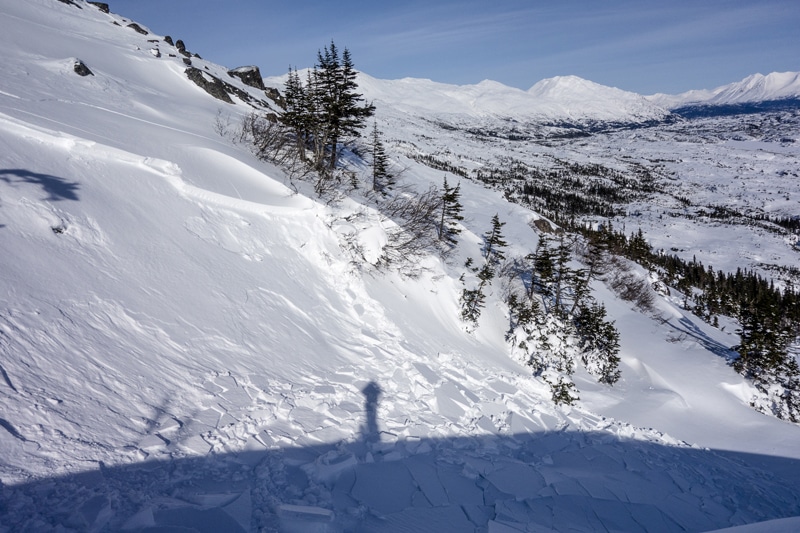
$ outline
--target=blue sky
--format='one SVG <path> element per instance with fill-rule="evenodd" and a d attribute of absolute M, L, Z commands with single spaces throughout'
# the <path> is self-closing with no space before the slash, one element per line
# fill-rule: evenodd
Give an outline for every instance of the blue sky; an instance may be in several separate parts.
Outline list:
<path fill-rule="evenodd" d="M 682 92 L 691 89 L 709 89 L 741 79 L 757 72 L 800 71 L 800 0 L 673 0 L 656 2 L 625 0 L 520 0 L 404 1 L 384 2 L 300 0 L 110 0 L 111 11 L 149 27 L 155 33 L 183 39 L 190 51 L 229 67 L 257 64 L 265 76 L 284 74 L 290 66 L 301 68 L 313 66 L 317 51 L 332 41 L 350 50 L 357 69 L 381 79 L 415 77 L 456 84 L 472 84 L 488 78 L 524 90 L 543 79 L 560 75 L 575 75 L 601 84 L 645 94 Z"/>

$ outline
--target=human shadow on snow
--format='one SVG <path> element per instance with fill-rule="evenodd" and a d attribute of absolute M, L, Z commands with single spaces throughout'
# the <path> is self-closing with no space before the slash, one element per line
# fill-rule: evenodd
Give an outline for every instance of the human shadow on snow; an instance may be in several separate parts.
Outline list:
<path fill-rule="evenodd" d="M 526 531 L 551 529 L 561 531 L 704 531 L 748 523 L 800 515 L 800 460 L 662 444 L 644 439 L 648 432 L 639 432 L 640 439 L 625 438 L 610 432 L 559 431 L 436 438 L 399 437 L 379 430 L 377 416 L 380 387 L 373 382 L 364 389 L 366 422 L 356 439 L 332 443 L 311 443 L 313 435 L 303 437 L 307 444 L 252 451 L 236 451 L 112 466 L 101 463 L 94 470 L 3 487 L 0 502 L 0 531 L 135 531 L 148 533 L 273 531 L 306 532 L 381 531 Z"/>
<path fill-rule="evenodd" d="M 47 174 L 38 173 L 23 169 L 0 169 L 0 180 L 10 184 L 21 182 L 26 182 L 41 186 L 43 190 L 48 196 L 45 200 L 50 201 L 71 200 L 76 201 L 79 199 L 77 193 L 79 187 L 78 183 L 69 181 L 64 178 Z"/>

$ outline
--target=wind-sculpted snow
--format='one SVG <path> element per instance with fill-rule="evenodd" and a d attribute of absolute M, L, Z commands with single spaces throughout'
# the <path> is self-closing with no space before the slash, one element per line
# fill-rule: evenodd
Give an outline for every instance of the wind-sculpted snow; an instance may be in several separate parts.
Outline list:
<path fill-rule="evenodd" d="M 535 246 L 542 216 L 471 179 L 460 181 L 465 214 L 459 246 L 447 260 L 432 254 L 407 267 L 414 276 L 375 267 L 394 222 L 354 198 L 317 198 L 311 185 L 259 160 L 224 132 L 252 109 L 242 102 L 222 105 L 184 77 L 182 56 L 159 36 L 134 32 L 125 18 L 81 2 L 0 0 L 0 256 L 0 531 L 513 531 L 544 530 L 701 531 L 800 515 L 798 428 L 750 409 L 753 386 L 731 370 L 726 359 L 736 336 L 700 322 L 671 297 L 659 298 L 651 315 L 641 314 L 599 282 L 592 287 L 621 332 L 622 378 L 611 389 L 580 368 L 574 376 L 582 397 L 574 407 L 554 405 L 549 386 L 510 356 L 502 283 L 488 287 L 485 311 L 472 334 L 458 317 L 465 260 L 480 257 L 483 235 L 495 213 L 503 220 L 509 255 L 524 256 Z M 582 143 L 520 144 L 439 126 L 429 116 L 410 113 L 429 105 L 505 127 L 504 109 L 528 109 L 531 95 L 486 82 L 466 89 L 417 82 L 380 82 L 363 77 L 364 87 L 387 99 L 378 112 L 405 186 L 422 191 L 441 182 L 444 171 L 416 162 L 423 155 L 472 171 L 506 157 L 526 157 L 531 164 L 602 160 L 617 168 L 671 156 L 662 135 L 681 136 L 686 130 L 640 130 L 589 139 Z M 762 206 L 789 207 L 796 190 L 788 179 L 777 196 L 751 194 L 761 170 L 795 172 L 796 154 L 791 142 L 717 143 L 715 133 L 696 131 L 667 170 L 689 174 L 700 184 L 693 197 L 714 203 L 726 191 L 724 163 L 745 177 L 741 194 Z M 659 222 L 655 206 L 641 226 L 677 233 L 688 253 L 735 234 Z M 748 252 L 780 256 L 791 242 L 736 233 L 719 257 Z M 223 67 L 193 57 L 193 65 L 238 85 Z M 671 208 L 690 182 L 676 181 L 661 199 Z M 95 75 L 81 78 L 69 70 L 79 57 Z M 354 166 L 355 178 L 365 179 L 366 168 Z M 792 134 L 790 123 L 771 131 Z M 257 98 L 258 88 L 237 86 Z"/>

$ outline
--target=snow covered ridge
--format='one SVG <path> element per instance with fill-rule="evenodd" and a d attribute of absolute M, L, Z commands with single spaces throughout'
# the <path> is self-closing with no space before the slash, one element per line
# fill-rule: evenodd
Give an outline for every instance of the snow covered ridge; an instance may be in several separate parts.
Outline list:
<path fill-rule="evenodd" d="M 712 91 L 692 91 L 679 95 L 661 94 L 646 96 L 599 84 L 574 76 L 560 76 L 540 81 L 526 91 L 506 86 L 495 81 L 485 80 L 475 85 L 456 86 L 423 79 L 380 80 L 361 72 L 358 79 L 359 87 L 369 101 L 417 116 L 462 129 L 483 129 L 487 131 L 520 130 L 523 134 L 531 134 L 531 128 L 550 126 L 578 132 L 594 132 L 673 121 L 678 118 L 671 111 L 691 106 L 728 106 L 737 104 L 795 100 L 800 97 L 800 73 L 773 73 L 766 76 L 756 74 L 740 82 L 726 85 Z M 265 77 L 267 85 L 282 87 L 286 76 Z"/>
<path fill-rule="evenodd" d="M 775 72 L 767 75 L 763 75 L 759 73 L 749 76 L 740 81 L 718 87 L 712 90 L 694 90 L 676 95 L 657 94 L 645 97 L 651 102 L 667 109 L 674 109 L 696 105 L 716 106 L 753 103 L 779 100 L 800 99 L 800 72 Z"/>
<path fill-rule="evenodd" d="M 402 106 L 418 114 L 428 113 L 439 116 L 460 115 L 476 118 L 511 118 L 521 121 L 555 122 L 560 121 L 580 122 L 586 120 L 616 122 L 641 122 L 662 120 L 670 113 L 637 94 L 603 86 L 574 76 L 559 77 L 541 81 L 527 91 L 509 87 L 494 81 L 486 80 L 476 85 L 459 86 L 444 84 L 422 79 L 378 80 L 362 73 L 358 82 L 367 99 Z"/>
<path fill-rule="evenodd" d="M 0 531 L 391 531 L 494 532 L 540 530 L 701 531 L 778 519 L 764 527 L 796 527 L 800 509 L 798 428 L 750 409 L 753 388 L 712 351 L 733 344 L 730 333 L 711 328 L 670 300 L 660 300 L 661 321 L 641 314 L 600 284 L 594 290 L 621 331 L 622 378 L 610 389 L 580 369 L 581 403 L 571 407 L 553 405 L 548 387 L 510 357 L 504 334 L 509 323 L 496 286 L 474 334 L 465 334 L 458 305 L 463 259 L 479 254 L 482 234 L 495 213 L 503 219 L 510 251 L 526 253 L 538 234 L 530 225 L 538 215 L 467 179 L 460 182 L 466 207 L 463 256 L 449 263 L 427 256 L 416 280 L 393 272 L 365 274 L 342 244 L 349 238 L 369 253 L 379 246 L 392 222 L 351 198 L 331 206 L 221 134 L 251 108 L 235 97 L 233 106 L 215 99 L 186 78 L 184 61 L 162 37 L 135 31 L 128 20 L 78 0 L 0 0 L 0 321 Z M 678 164 L 658 129 L 646 137 L 550 147 L 488 143 L 387 108 L 383 116 L 395 159 L 408 164 L 407 185 L 422 190 L 441 182 L 443 172 L 404 160 L 399 144 L 473 164 L 525 148 L 563 158 L 602 158 L 621 151 Z M 739 166 L 794 171 L 795 151 L 765 141 Z M 691 143 L 682 160 L 728 162 L 729 153 L 710 143 Z M 227 69 L 192 56 L 193 67 L 255 95 L 259 90 L 227 75 Z M 766 237 L 734 239 L 726 231 L 718 241 L 781 256 Z M 81 78 L 73 69 L 79 57 L 94 73 Z M 670 227 L 684 236 L 703 232 L 693 220 L 689 231 Z M 710 172 L 704 167 L 691 170 L 700 180 Z"/>

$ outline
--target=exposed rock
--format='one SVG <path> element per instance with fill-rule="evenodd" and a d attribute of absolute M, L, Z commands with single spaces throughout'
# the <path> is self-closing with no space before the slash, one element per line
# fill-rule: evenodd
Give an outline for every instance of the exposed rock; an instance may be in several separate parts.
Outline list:
<path fill-rule="evenodd" d="M 192 64 L 192 62 L 190 58 L 189 57 L 185 57 L 184 56 L 183 61 L 187 66 L 191 66 Z"/>
<path fill-rule="evenodd" d="M 73 68 L 75 73 L 81 76 L 85 76 L 94 75 L 92 71 L 80 60 L 76 58 Z"/>
<path fill-rule="evenodd" d="M 172 46 L 176 46 L 175 45 L 171 36 L 168 35 L 163 38 L 163 39 L 165 42 Z"/>
<path fill-rule="evenodd" d="M 560 233 L 560 229 L 555 226 L 549 221 L 545 219 L 541 218 L 532 221 L 530 225 L 539 231 L 539 232 L 544 233 Z"/>
<path fill-rule="evenodd" d="M 231 98 L 232 94 L 242 101 L 257 107 L 266 108 L 270 108 L 270 105 L 264 100 L 258 100 L 245 91 L 210 74 L 194 67 L 189 67 L 185 72 L 192 81 L 211 95 L 220 100 L 229 103 L 235 103 Z"/>
<path fill-rule="evenodd" d="M 143 35 L 148 35 L 149 33 L 136 23 L 132 23 L 127 25 L 128 28 L 130 28 Z"/>
<path fill-rule="evenodd" d="M 194 67 L 191 67 L 184 70 L 189 79 L 212 96 L 224 102 L 233 104 L 224 84 L 221 80 Z"/>
<path fill-rule="evenodd" d="M 87 3 L 94 5 L 100 10 L 100 11 L 107 14 L 110 13 L 109 4 L 101 2 L 97 2 L 91 1 Z"/>
<path fill-rule="evenodd" d="M 187 50 L 183 41 L 179 39 L 175 43 L 176 48 L 177 48 L 180 53 L 187 57 L 191 57 L 191 53 L 187 51 Z"/>
<path fill-rule="evenodd" d="M 275 88 L 269 87 L 270 88 L 265 88 L 265 92 L 268 98 L 270 99 L 283 109 L 285 109 L 286 105 L 285 100 L 281 94 L 280 94 L 279 90 Z"/>
<path fill-rule="evenodd" d="M 266 90 L 260 72 L 259 67 L 255 66 L 242 66 L 228 71 L 228 74 L 233 77 L 237 77 L 243 81 L 247 85 L 262 90 Z"/>
<path fill-rule="evenodd" d="M 58 0 L 61 2 L 65 4 L 74 6 L 80 8 L 78 9 L 82 9 L 82 7 L 74 2 L 73 0 Z"/>

